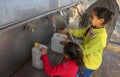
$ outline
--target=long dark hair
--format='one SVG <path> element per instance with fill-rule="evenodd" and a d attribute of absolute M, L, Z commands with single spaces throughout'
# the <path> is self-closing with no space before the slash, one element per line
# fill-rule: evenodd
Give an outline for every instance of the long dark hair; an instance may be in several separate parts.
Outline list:
<path fill-rule="evenodd" d="M 79 46 L 80 45 L 76 45 L 78 44 L 71 42 L 69 42 L 65 44 L 64 49 L 64 53 L 67 54 L 69 59 L 72 60 L 76 61 L 77 65 L 77 66 L 82 67 L 84 66 L 83 57 L 82 51 L 81 50 Z"/>
<path fill-rule="evenodd" d="M 96 7 L 91 11 L 94 11 L 97 17 L 100 18 L 104 18 L 104 22 L 103 25 L 107 23 L 111 20 L 113 15 L 114 15 L 114 13 L 108 9 L 104 7 Z"/>

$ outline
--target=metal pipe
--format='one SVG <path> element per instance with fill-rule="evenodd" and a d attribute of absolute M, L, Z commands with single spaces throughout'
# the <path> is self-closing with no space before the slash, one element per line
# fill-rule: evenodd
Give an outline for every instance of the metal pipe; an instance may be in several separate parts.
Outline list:
<path fill-rule="evenodd" d="M 69 25 L 68 26 L 67 21 L 65 19 L 64 15 L 62 11 L 60 11 L 60 13 L 66 26 L 68 29 Z M 76 42 L 75 41 L 74 37 L 70 34 L 69 34 L 72 41 L 72 42 Z"/>
<path fill-rule="evenodd" d="M 34 17 L 24 20 L 23 20 L 13 23 L 8 24 L 2 27 L 0 27 L 0 33 L 5 32 L 9 30 L 13 29 L 22 25 L 29 22 L 40 18 L 48 15 L 56 12 L 59 12 L 59 10 L 63 10 L 67 8 L 71 7 L 79 3 L 77 2 L 72 4 L 59 8 L 56 9 L 42 14 L 38 16 Z"/>

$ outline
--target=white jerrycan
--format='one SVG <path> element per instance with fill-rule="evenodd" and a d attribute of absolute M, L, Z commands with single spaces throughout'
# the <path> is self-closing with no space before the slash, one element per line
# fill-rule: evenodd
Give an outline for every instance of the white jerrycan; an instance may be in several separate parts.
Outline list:
<path fill-rule="evenodd" d="M 54 35 L 53 33 L 53 36 L 51 40 L 51 47 L 52 51 L 59 53 L 63 53 L 63 50 L 64 46 L 60 44 L 61 41 L 65 41 L 65 38 L 67 38 L 67 35 L 59 33 L 55 33 Z"/>
<path fill-rule="evenodd" d="M 36 43 L 35 41 L 34 46 L 32 49 L 32 63 L 33 67 L 37 68 L 38 69 L 43 69 L 43 65 L 42 60 L 40 60 L 41 55 L 42 55 L 40 51 L 41 46 L 42 47 L 47 48 L 47 46 L 40 44 L 37 42 Z"/>

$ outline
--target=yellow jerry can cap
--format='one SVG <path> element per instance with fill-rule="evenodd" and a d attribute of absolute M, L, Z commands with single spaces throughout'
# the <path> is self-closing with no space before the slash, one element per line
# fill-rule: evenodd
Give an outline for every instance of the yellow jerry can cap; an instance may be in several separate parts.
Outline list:
<path fill-rule="evenodd" d="M 39 46 L 39 42 L 34 42 L 34 46 L 36 47 Z"/>

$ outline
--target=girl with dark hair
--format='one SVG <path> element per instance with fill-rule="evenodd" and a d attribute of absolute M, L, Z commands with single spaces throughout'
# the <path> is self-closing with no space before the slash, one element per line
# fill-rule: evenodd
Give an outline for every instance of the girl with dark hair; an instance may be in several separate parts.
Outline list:
<path fill-rule="evenodd" d="M 97 7 L 93 9 L 91 13 L 91 17 L 89 18 L 91 25 L 86 28 L 85 28 L 78 30 L 73 30 L 65 31 L 63 32 L 68 32 L 78 38 L 82 38 L 83 40 L 82 44 L 80 45 L 81 51 L 82 49 L 84 63 L 85 65 L 83 75 L 82 77 L 91 77 L 92 73 L 99 68 L 102 62 L 102 58 L 103 50 L 106 46 L 107 37 L 107 33 L 105 27 L 105 26 L 112 18 L 113 14 L 114 13 L 109 10 L 109 9 L 102 7 Z M 78 72 L 77 77 L 79 77 L 79 75 L 81 71 L 81 68 Z"/>
<path fill-rule="evenodd" d="M 48 58 L 47 49 L 45 48 L 41 48 L 40 50 L 42 53 L 41 59 L 43 60 L 43 63 L 45 71 L 49 76 L 53 76 L 68 77 L 76 77 L 76 73 L 77 73 L 79 66 L 80 68 L 83 67 L 84 63 L 83 65 L 83 58 L 82 53 L 78 45 L 72 42 L 69 42 L 64 45 L 64 49 L 63 54 L 65 59 L 62 63 L 55 66 L 51 66 L 49 61 Z"/>

